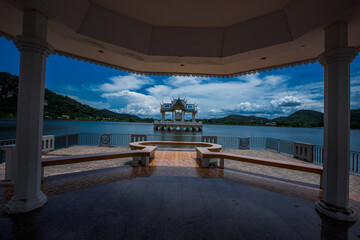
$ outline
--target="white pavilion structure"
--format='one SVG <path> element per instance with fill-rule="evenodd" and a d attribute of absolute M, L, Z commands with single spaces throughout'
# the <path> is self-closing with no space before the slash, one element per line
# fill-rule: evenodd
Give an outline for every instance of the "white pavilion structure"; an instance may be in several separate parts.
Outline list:
<path fill-rule="evenodd" d="M 154 130 L 172 130 L 177 129 L 187 131 L 202 131 L 202 121 L 196 122 L 195 115 L 198 113 L 197 104 L 193 103 L 188 103 L 186 98 L 176 98 L 172 98 L 170 102 L 160 104 L 160 112 L 162 115 L 161 121 L 154 120 Z M 169 112 L 173 115 L 170 121 L 166 120 L 165 117 L 166 112 Z M 185 113 L 191 113 L 192 117 L 190 121 L 185 121 Z"/>
<path fill-rule="evenodd" d="M 41 190 L 41 141 L 43 122 L 44 91 L 47 55 L 56 54 L 138 74 L 155 75 L 216 77 L 236 76 L 320 61 L 324 69 L 324 167 L 322 199 L 316 203 L 316 209 L 321 213 L 336 219 L 352 221 L 356 218 L 349 204 L 349 160 L 350 106 L 350 64 L 357 54 L 360 46 L 360 0 L 258 0 L 246 1 L 228 0 L 216 1 L 185 0 L 163 1 L 135 0 L 0 0 L 0 35 L 14 42 L 21 53 L 16 145 L 18 165 L 14 195 L 7 205 L 8 213 L 23 213 L 40 207 L 48 200 Z"/>

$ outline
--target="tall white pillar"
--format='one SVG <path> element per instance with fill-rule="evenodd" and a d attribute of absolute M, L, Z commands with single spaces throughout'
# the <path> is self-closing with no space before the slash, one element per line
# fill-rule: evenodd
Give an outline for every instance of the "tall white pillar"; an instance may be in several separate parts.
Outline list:
<path fill-rule="evenodd" d="M 163 111 L 162 116 L 162 121 L 165 121 L 165 113 Z"/>
<path fill-rule="evenodd" d="M 316 203 L 316 208 L 319 212 L 338 220 L 355 221 L 355 214 L 351 209 L 349 205 L 349 172 L 350 142 L 350 64 L 357 54 L 357 49 L 352 47 L 348 47 L 348 35 L 346 23 L 337 23 L 330 26 L 325 29 L 325 51 L 317 58 L 324 68 L 324 156 L 323 189 L 323 195 L 322 199 Z"/>
<path fill-rule="evenodd" d="M 41 13 L 31 10 L 25 10 L 23 20 L 23 35 L 15 37 L 14 42 L 21 53 L 20 62 L 20 68 L 18 100 L 16 144 L 17 158 L 17 176 L 14 187 L 14 195 L 8 203 L 6 207 L 9 214 L 27 212 L 40 207 L 47 201 L 47 197 L 41 192 L 41 142 L 43 127 L 43 112 L 46 58 L 52 51 L 51 46 L 46 42 L 47 30 L 47 20 Z"/>
<path fill-rule="evenodd" d="M 192 113 L 192 120 L 194 123 L 195 119 L 195 113 Z"/>

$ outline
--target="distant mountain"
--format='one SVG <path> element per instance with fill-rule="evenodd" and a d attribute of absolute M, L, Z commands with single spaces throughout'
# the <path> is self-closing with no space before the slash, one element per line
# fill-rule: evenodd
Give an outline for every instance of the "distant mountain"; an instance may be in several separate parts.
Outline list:
<path fill-rule="evenodd" d="M 16 115 L 17 104 L 18 84 L 18 77 L 10 74 L 8 73 L 0 72 L 0 103 L 1 101 L 0 108 L 0 118 L 14 118 Z"/>
<path fill-rule="evenodd" d="M 356 128 L 360 129 L 360 109 L 353 109 L 355 110 L 351 110 L 351 126 L 352 128 Z"/>
<path fill-rule="evenodd" d="M 323 127 L 324 115 L 323 113 L 315 111 L 309 110 L 300 110 L 292 114 L 287 117 L 281 117 L 273 119 L 277 124 L 279 126 L 305 127 Z M 351 128 L 360 128 L 360 109 L 355 109 L 350 111 L 351 117 Z"/>
<path fill-rule="evenodd" d="M 221 118 L 203 119 L 202 118 L 203 123 L 216 124 L 220 124 L 239 125 L 265 125 L 272 122 L 271 120 L 265 118 L 253 116 L 249 116 L 237 115 L 233 114 L 226 117 Z"/>
<path fill-rule="evenodd" d="M 122 119 L 127 119 L 140 120 L 143 118 L 137 117 L 139 116 L 129 114 L 121 113 L 112 112 L 112 111 L 105 109 L 101 109 L 103 110 L 99 110 L 104 114 L 105 114 L 109 116 L 116 117 Z"/>
<path fill-rule="evenodd" d="M 252 116 L 234 115 L 230 115 L 226 117 L 219 118 L 205 119 L 200 119 L 206 124 L 218 124 L 241 125 L 270 125 L 296 127 L 323 127 L 324 114 L 320 112 L 309 110 L 300 110 L 286 117 L 281 117 L 271 120 L 264 118 Z M 351 128 L 360 128 L 360 108 L 355 110 L 351 110 Z"/>
<path fill-rule="evenodd" d="M 65 96 L 57 94 L 45 88 L 44 115 L 44 119 L 61 119 L 84 120 L 100 120 L 123 121 L 141 121 L 142 119 L 134 115 L 115 113 L 105 109 L 99 110 L 84 104 L 82 104 L 75 100 Z M 18 79 L 18 77 L 4 72 L 0 72 L 0 118 L 5 119 L 15 119 L 17 112 Z"/>
<path fill-rule="evenodd" d="M 322 127 L 323 125 L 324 114 L 320 112 L 309 110 L 300 110 L 292 114 L 287 117 L 281 117 L 273 119 L 277 124 L 278 126 L 282 126 L 303 127 Z"/>

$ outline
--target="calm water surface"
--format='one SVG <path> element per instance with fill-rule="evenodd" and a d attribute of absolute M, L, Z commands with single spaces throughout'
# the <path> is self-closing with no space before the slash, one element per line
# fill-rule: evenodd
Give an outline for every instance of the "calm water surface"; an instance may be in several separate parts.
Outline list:
<path fill-rule="evenodd" d="M 204 125 L 204 129 L 202 133 L 198 132 L 184 132 L 170 131 L 172 132 L 153 131 L 153 123 L 100 122 L 88 121 L 44 121 L 43 135 L 56 135 L 81 132 L 98 133 L 146 134 L 195 135 L 231 136 L 252 137 L 268 137 L 309 143 L 317 145 L 323 145 L 323 128 L 296 128 L 274 127 L 250 126 L 220 125 Z M 16 121 L 6 121 L 2 120 L 0 123 L 0 139 L 13 139 L 16 135 Z M 360 151 L 360 130 L 351 130 L 350 136 L 351 144 L 351 150 Z"/>

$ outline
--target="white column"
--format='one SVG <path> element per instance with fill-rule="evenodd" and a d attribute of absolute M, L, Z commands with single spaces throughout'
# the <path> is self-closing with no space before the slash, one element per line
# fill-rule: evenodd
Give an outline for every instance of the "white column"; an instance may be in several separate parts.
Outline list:
<path fill-rule="evenodd" d="M 165 121 L 165 113 L 163 111 L 162 116 L 162 121 Z"/>
<path fill-rule="evenodd" d="M 318 61 L 323 65 L 324 69 L 324 161 L 323 184 L 323 195 L 322 200 L 318 201 L 315 208 L 320 212 L 335 219 L 350 221 L 355 221 L 355 214 L 351 209 L 349 205 L 349 181 L 350 133 L 350 62 L 354 59 L 357 54 L 357 49 L 352 47 L 348 47 L 347 23 L 337 23 L 325 29 L 325 51 L 318 57 Z"/>
<path fill-rule="evenodd" d="M 25 10 L 23 20 L 23 35 L 17 36 L 14 42 L 21 53 L 20 60 L 20 68 L 17 117 L 16 149 L 18 160 L 17 176 L 14 187 L 14 195 L 7 205 L 7 213 L 20 213 L 29 211 L 40 207 L 47 201 L 47 197 L 41 192 L 41 148 L 43 121 L 44 88 L 45 82 L 46 57 L 52 52 L 51 46 L 46 42 L 47 30 L 47 19 L 38 12 L 31 10 Z"/>
<path fill-rule="evenodd" d="M 192 120 L 194 123 L 195 119 L 195 113 L 192 113 Z"/>

